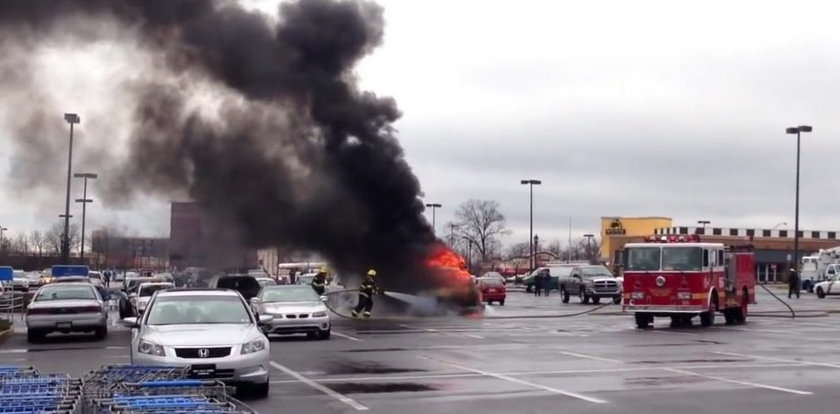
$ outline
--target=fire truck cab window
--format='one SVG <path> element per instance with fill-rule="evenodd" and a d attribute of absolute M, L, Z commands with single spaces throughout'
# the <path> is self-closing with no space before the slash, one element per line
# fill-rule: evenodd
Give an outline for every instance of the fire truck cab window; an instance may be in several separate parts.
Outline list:
<path fill-rule="evenodd" d="M 717 260 L 718 266 L 722 266 L 724 263 L 724 254 L 723 250 L 718 250 L 716 251 L 718 258 L 718 262 Z"/>
<path fill-rule="evenodd" d="M 668 271 L 698 271 L 702 269 L 704 265 L 708 266 L 708 251 L 699 247 L 664 247 L 662 254 L 662 269 Z"/>
<path fill-rule="evenodd" d="M 660 270 L 661 247 L 632 247 L 626 253 L 626 263 L 625 270 L 652 271 Z"/>

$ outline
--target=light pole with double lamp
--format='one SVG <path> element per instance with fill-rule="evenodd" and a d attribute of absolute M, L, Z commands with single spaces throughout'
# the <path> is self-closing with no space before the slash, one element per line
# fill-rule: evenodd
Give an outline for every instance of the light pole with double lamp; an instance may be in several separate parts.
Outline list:
<path fill-rule="evenodd" d="M 74 200 L 78 203 L 82 203 L 82 220 L 81 239 L 81 243 L 80 258 L 84 264 L 85 240 L 85 233 L 86 211 L 86 207 L 87 203 L 91 203 L 94 201 L 92 199 L 88 199 L 86 194 L 87 192 L 87 185 L 88 179 L 95 179 L 98 177 L 97 174 L 91 173 L 78 173 L 74 174 L 74 178 L 83 178 L 84 182 L 83 187 L 83 198 Z"/>
<path fill-rule="evenodd" d="M 535 265 L 535 259 L 534 257 L 535 247 L 533 243 L 533 186 L 542 184 L 540 180 L 530 179 L 525 180 L 521 180 L 521 185 L 529 185 L 530 189 L 530 221 L 529 244 L 529 252 L 530 256 L 529 261 L 529 272 L 533 272 Z"/>
<path fill-rule="evenodd" d="M 73 137 L 74 125 L 80 123 L 80 117 L 74 113 L 64 113 L 64 120 L 70 124 L 70 133 L 68 157 L 67 180 L 65 207 L 64 215 L 60 216 L 64 218 L 64 230 L 61 242 L 61 260 L 62 264 L 69 264 L 70 249 L 69 230 L 69 218 L 71 217 L 69 213 L 70 193 L 71 182 L 72 160 Z"/>
<path fill-rule="evenodd" d="M 435 225 L 436 217 L 436 209 L 442 207 L 442 205 L 438 203 L 426 203 L 425 206 L 432 209 L 432 220 L 433 232 L 436 236 L 436 223 Z"/>
<path fill-rule="evenodd" d="M 800 182 L 800 159 L 801 137 L 801 133 L 805 132 L 809 133 L 812 132 L 812 126 L 805 125 L 801 125 L 797 127 L 790 127 L 786 129 L 786 134 L 795 134 L 797 139 L 796 150 L 796 167 L 795 200 L 794 246 L 794 251 L 792 261 L 792 265 L 797 272 L 799 271 L 799 204 Z"/>

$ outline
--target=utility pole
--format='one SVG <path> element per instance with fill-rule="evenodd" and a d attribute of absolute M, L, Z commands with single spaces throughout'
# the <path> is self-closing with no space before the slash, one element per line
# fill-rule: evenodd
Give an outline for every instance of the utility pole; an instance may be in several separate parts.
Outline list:
<path fill-rule="evenodd" d="M 590 264 L 593 264 L 592 253 L 591 243 L 592 239 L 595 235 L 593 234 L 588 233 L 583 235 L 587 240 L 587 257 L 589 261 Z"/>
<path fill-rule="evenodd" d="M 535 259 L 534 257 L 535 247 L 533 243 L 533 186 L 542 184 L 540 180 L 529 179 L 525 180 L 521 180 L 521 185 L 528 185 L 530 189 L 530 221 L 529 244 L 529 252 L 530 256 L 529 261 L 529 272 L 533 271 L 535 267 Z"/>
<path fill-rule="evenodd" d="M 74 113 L 64 113 L 64 120 L 70 124 L 69 147 L 68 156 L 67 179 L 65 210 L 64 215 L 60 216 L 64 218 L 64 231 L 61 243 L 61 260 L 62 264 L 69 264 L 70 249 L 69 242 L 69 221 L 70 217 L 69 210 L 71 180 L 72 164 L 72 157 L 73 139 L 74 125 L 80 123 L 80 117 Z"/>
<path fill-rule="evenodd" d="M 80 258 L 84 265 L 85 239 L 85 233 L 86 211 L 86 205 L 93 202 L 93 200 L 87 198 L 87 185 L 88 179 L 94 179 L 98 178 L 97 174 L 89 173 L 77 173 L 73 175 L 76 178 L 83 178 L 84 182 L 83 187 L 84 187 L 82 199 L 76 199 L 75 202 L 82 203 L 82 207 L 83 213 L 82 218 L 81 241 Z"/>
<path fill-rule="evenodd" d="M 786 134 L 796 134 L 797 140 L 796 149 L 796 173 L 795 196 L 795 213 L 794 236 L 794 252 L 792 266 L 798 271 L 800 270 L 799 261 L 799 210 L 800 176 L 800 163 L 801 133 L 804 132 L 812 133 L 812 126 L 802 125 L 801 126 L 788 128 L 786 130 Z"/>
<path fill-rule="evenodd" d="M 572 260 L 572 238 L 571 234 L 572 220 L 570 216 L 569 220 L 568 233 L 568 252 L 569 250 L 568 259 L 570 263 Z"/>

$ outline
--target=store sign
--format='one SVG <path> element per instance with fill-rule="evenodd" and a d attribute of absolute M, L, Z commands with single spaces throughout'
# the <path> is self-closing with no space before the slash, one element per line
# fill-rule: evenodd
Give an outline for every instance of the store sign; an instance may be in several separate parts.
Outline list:
<path fill-rule="evenodd" d="M 622 235 L 626 234 L 626 230 L 624 229 L 623 225 L 619 219 L 615 218 L 611 223 L 609 228 L 605 229 L 605 234 L 610 235 Z"/>

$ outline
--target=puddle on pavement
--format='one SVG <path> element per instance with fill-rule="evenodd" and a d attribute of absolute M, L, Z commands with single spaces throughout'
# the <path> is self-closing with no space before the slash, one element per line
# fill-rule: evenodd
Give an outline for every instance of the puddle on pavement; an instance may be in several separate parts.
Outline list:
<path fill-rule="evenodd" d="M 669 376 L 665 377 L 638 377 L 626 378 L 624 382 L 633 385 L 656 386 L 679 384 L 689 384 L 701 382 L 707 380 L 703 378 L 695 376 Z"/>
<path fill-rule="evenodd" d="M 730 359 L 720 358 L 718 359 L 696 359 L 674 360 L 655 360 L 635 361 L 630 363 L 637 364 L 663 364 L 686 363 L 717 363 L 740 362 L 750 362 L 753 360 L 747 359 Z"/>
<path fill-rule="evenodd" d="M 366 374 L 394 374 L 401 373 L 422 372 L 425 370 L 417 369 L 403 368 L 388 366 L 373 362 L 355 362 L 337 361 L 330 364 L 329 368 L 325 371 L 330 374 L 337 375 Z"/>
<path fill-rule="evenodd" d="M 328 385 L 329 388 L 341 394 L 361 394 L 380 393 L 411 392 L 435 391 L 441 388 L 434 385 L 414 383 L 334 383 Z"/>

